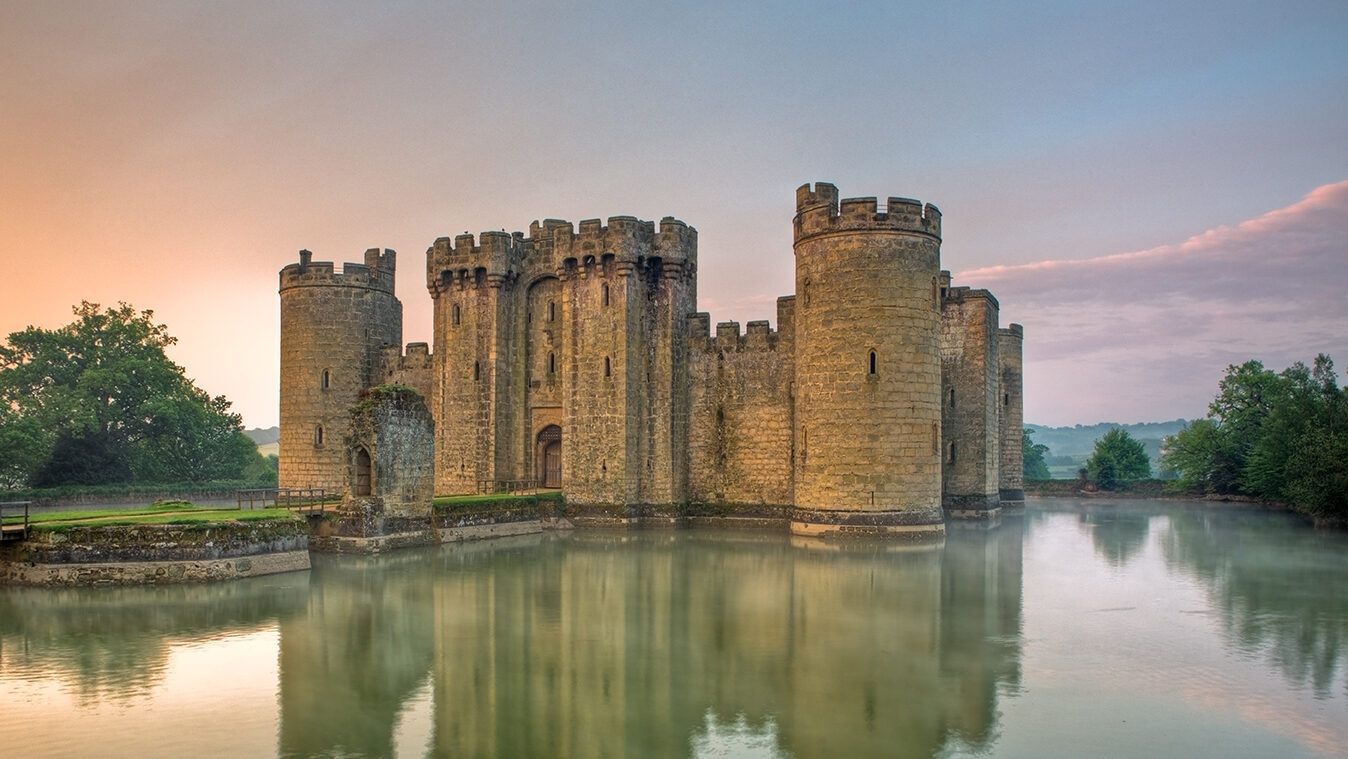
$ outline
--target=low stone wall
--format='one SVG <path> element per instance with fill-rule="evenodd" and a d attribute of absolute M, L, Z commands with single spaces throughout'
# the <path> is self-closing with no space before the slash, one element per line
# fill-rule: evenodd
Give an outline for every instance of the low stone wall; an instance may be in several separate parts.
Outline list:
<path fill-rule="evenodd" d="M 34 530 L 24 542 L 0 549 L 0 583 L 28 585 L 108 585 L 204 582 L 308 569 L 309 529 L 301 519 L 261 522 L 232 522 L 186 525 L 134 525 L 73 527 L 56 530 Z"/>
<path fill-rule="evenodd" d="M 0 585 L 16 585 L 46 587 L 144 585 L 211 582 L 310 569 L 309 551 L 305 550 L 292 551 L 214 560 L 184 561 L 142 561 L 111 563 L 48 564 L 0 561 Z"/>

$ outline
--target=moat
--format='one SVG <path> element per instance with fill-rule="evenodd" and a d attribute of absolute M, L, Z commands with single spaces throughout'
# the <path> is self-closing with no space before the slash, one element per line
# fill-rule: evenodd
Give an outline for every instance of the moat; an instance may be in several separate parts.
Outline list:
<path fill-rule="evenodd" d="M 1348 534 L 1313 530 L 1285 513 L 1184 503 L 1030 498 L 1025 516 L 1004 518 L 999 528 L 953 528 L 939 548 L 868 542 L 824 545 L 778 532 L 662 531 L 550 533 L 397 552 L 378 557 L 315 556 L 313 570 L 212 585 L 108 589 L 0 589 L 0 745 L 26 747 L 21 755 L 176 756 L 935 756 L 1336 756 L 1348 742 Z"/>

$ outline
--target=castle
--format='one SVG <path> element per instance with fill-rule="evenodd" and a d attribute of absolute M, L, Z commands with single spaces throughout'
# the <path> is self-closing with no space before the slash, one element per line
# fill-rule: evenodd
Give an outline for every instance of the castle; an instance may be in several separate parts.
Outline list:
<path fill-rule="evenodd" d="M 533 222 L 526 233 L 487 232 L 437 239 L 426 253 L 426 284 L 434 305 L 434 351 L 424 342 L 401 347 L 402 312 L 394 291 L 395 252 L 368 250 L 363 265 L 315 262 L 308 251 L 280 271 L 281 329 L 280 485 L 343 489 L 356 454 L 344 444 L 351 409 L 364 389 L 380 384 L 406 384 L 422 393 L 434 424 L 433 482 L 436 495 L 473 493 L 492 483 L 533 480 L 564 492 L 569 509 L 615 515 L 619 520 L 672 519 L 696 509 L 788 520 L 796 535 L 940 533 L 946 517 L 986 519 L 1022 505 L 1022 327 L 999 328 L 999 304 L 989 291 L 954 286 L 940 264 L 941 215 L 935 206 L 899 197 L 840 199 L 836 186 L 822 182 L 798 188 L 794 221 L 795 295 L 778 298 L 776 331 L 765 321 L 717 323 L 696 309 L 697 232 L 672 216 L 655 223 L 621 215 L 601 220 Z"/>

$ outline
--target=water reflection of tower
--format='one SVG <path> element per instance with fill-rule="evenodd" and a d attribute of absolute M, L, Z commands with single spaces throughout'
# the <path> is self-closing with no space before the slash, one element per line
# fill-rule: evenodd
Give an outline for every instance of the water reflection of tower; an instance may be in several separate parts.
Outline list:
<path fill-rule="evenodd" d="M 316 560 L 307 610 L 280 622 L 280 753 L 287 756 L 334 755 L 387 756 L 393 755 L 393 729 L 399 709 L 424 680 L 432 665 L 432 566 L 424 552 L 412 551 L 374 558 L 342 557 L 338 560 Z"/>

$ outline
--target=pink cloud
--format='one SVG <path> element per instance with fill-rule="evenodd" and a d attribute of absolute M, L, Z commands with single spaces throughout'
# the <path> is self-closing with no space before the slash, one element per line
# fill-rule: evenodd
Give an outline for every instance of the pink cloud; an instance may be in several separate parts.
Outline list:
<path fill-rule="evenodd" d="M 1277 368 L 1325 351 L 1348 363 L 1348 181 L 1320 186 L 1295 203 L 1232 226 L 1216 227 L 1178 243 L 1094 258 L 1049 260 L 1021 265 L 986 267 L 957 273 L 956 283 L 992 289 L 1003 305 L 1002 321 L 1026 324 L 1027 420 L 1039 423 L 1068 423 L 1106 420 L 1135 421 L 1202 414 L 1225 365 L 1256 357 Z"/>

